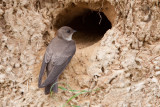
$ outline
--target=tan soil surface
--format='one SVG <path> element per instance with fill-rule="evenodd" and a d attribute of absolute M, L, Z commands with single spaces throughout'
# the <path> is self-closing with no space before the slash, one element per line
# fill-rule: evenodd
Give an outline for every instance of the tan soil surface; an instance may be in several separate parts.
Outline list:
<path fill-rule="evenodd" d="M 69 105 L 77 105 L 81 107 L 160 107 L 160 2 L 157 0 L 90 0 L 0 0 L 0 107 L 62 107 L 68 99 L 74 95 L 74 93 L 59 89 L 59 92 L 52 97 L 44 94 L 44 90 L 38 88 L 38 77 L 44 52 L 48 44 L 55 35 L 58 28 L 65 25 L 71 26 L 78 31 L 73 38 L 76 42 L 77 48 L 76 54 L 59 79 L 59 82 L 66 82 L 72 89 L 79 90 L 93 90 L 99 88 L 99 91 L 93 91 L 87 94 L 82 94 L 70 101 Z M 58 85 L 65 87 L 62 83 Z M 107 23 L 107 26 L 102 24 Z"/>

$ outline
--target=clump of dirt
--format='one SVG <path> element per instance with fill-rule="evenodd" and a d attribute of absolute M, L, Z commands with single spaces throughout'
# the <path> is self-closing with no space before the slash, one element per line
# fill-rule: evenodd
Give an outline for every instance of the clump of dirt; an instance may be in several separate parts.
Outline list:
<path fill-rule="evenodd" d="M 129 106 L 133 107 L 142 106 L 153 106 L 155 107 L 160 105 L 159 99 L 160 95 L 159 86 L 160 76 L 160 16 L 159 12 L 160 10 L 158 1 L 131 1 L 97 0 L 92 1 L 88 0 L 81 0 L 77 1 L 73 0 L 4 0 L 0 0 L 0 7 L 0 69 L 0 106 L 4 107 L 25 106 L 55 106 L 55 107 L 63 105 L 73 94 L 59 89 L 58 94 L 55 94 L 55 98 L 44 95 L 43 89 L 38 89 L 38 77 L 42 59 L 47 45 L 55 35 L 55 32 L 62 26 L 70 26 L 78 31 L 78 32 L 73 35 L 73 39 L 76 41 L 77 49 L 76 53 L 71 62 L 60 77 L 59 81 L 67 83 L 72 89 L 81 90 L 90 90 L 99 88 L 99 91 L 94 91 L 86 95 L 80 95 L 69 103 L 72 105 L 78 105 L 82 107 L 107 107 L 105 106 L 114 107 Z"/>

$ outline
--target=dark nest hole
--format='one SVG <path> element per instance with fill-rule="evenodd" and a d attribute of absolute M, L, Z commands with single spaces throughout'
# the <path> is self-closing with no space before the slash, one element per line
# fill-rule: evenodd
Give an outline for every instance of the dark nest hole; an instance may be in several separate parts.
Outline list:
<path fill-rule="evenodd" d="M 73 36 L 73 40 L 75 40 L 78 47 L 80 48 L 84 48 L 94 44 L 95 43 L 97 43 L 104 35 L 109 28 L 110 30 L 112 26 L 110 21 L 108 19 L 104 14 L 103 12 L 94 11 L 87 9 L 84 13 L 75 17 L 70 21 L 67 24 L 65 20 L 65 25 L 64 23 L 60 26 L 58 27 L 65 26 L 69 26 L 76 30 L 77 30 L 77 34 L 76 32 Z"/>

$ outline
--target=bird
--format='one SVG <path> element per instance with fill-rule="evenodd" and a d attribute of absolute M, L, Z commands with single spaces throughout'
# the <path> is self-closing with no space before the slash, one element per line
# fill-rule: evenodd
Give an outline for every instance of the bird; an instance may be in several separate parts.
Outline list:
<path fill-rule="evenodd" d="M 57 32 L 56 31 L 56 36 L 52 39 L 48 46 L 47 45 L 46 51 L 44 55 L 40 71 L 39 76 L 38 83 L 38 87 L 41 88 L 45 88 L 45 90 L 44 91 L 46 95 L 50 93 L 50 90 L 51 86 L 54 84 L 53 88 L 51 90 L 52 91 L 55 93 L 59 92 L 58 91 L 58 79 L 60 75 L 64 70 L 71 60 L 74 55 L 76 51 L 76 45 L 74 40 L 72 40 L 72 35 L 77 31 L 73 29 L 72 28 L 67 26 L 62 26 L 64 27 L 59 28 Z M 47 72 L 47 77 L 42 84 L 42 78 L 44 74 L 44 72 Z"/>

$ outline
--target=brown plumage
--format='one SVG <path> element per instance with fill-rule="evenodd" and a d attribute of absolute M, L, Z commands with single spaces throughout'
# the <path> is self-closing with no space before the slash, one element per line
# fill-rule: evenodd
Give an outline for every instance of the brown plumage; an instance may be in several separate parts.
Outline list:
<path fill-rule="evenodd" d="M 76 49 L 76 47 L 75 43 L 72 39 L 72 35 L 76 31 L 71 28 L 66 26 L 62 27 L 57 31 L 57 34 L 55 38 L 53 38 L 51 42 L 48 46 L 45 53 L 42 64 L 39 76 L 38 87 L 41 88 L 45 87 L 45 94 L 49 94 L 50 90 L 50 89 L 52 85 L 53 84 L 58 81 L 58 78 L 59 76 L 63 71 L 68 64 L 75 53 Z M 42 77 L 45 71 L 47 72 L 47 78 L 42 84 Z M 57 91 L 58 93 L 58 84 L 55 84 L 52 90 L 56 93 Z"/>

